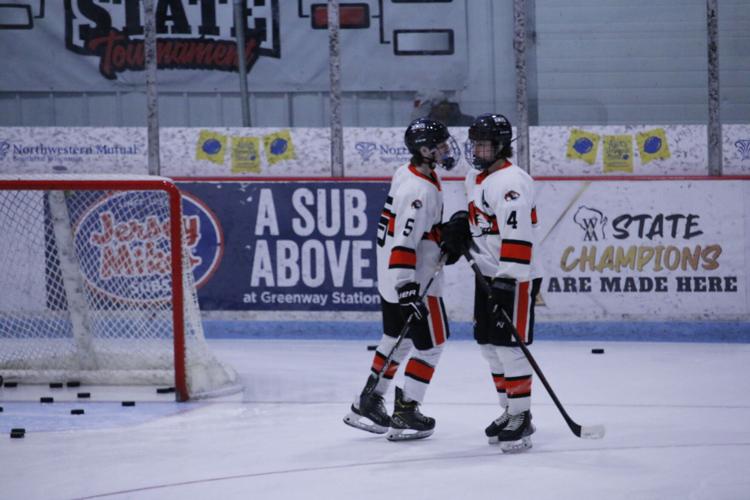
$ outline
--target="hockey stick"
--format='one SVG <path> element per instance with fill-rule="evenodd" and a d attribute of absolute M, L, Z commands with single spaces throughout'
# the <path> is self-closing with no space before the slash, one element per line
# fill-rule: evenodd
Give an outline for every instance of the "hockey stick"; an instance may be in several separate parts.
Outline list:
<path fill-rule="evenodd" d="M 415 318 L 415 314 L 412 312 L 405 322 L 397 338 L 396 342 L 388 354 L 381 369 L 375 374 L 374 382 L 368 383 L 368 393 L 371 393 L 376 387 L 386 370 L 398 348 L 404 339 L 409 330 L 411 324 Z M 434 272 L 420 296 L 418 300 L 422 301 L 426 296 L 428 291 L 435 279 L 443 268 L 448 257 L 447 253 L 441 252 L 439 260 Z"/>
<path fill-rule="evenodd" d="M 521 341 L 520 336 L 511 319 L 504 309 L 500 308 L 501 313 L 505 322 L 510 326 L 510 330 L 513 337 L 543 384 L 555 405 L 562 415 L 568 426 L 577 437 L 589 439 L 601 439 L 605 433 L 604 425 L 582 426 L 574 421 L 568 414 L 554 392 L 536 361 L 524 343 Z M 476 276 L 478 282 L 489 298 L 492 294 L 490 285 L 486 282 L 478 266 L 468 250 L 465 250 L 463 254 L 472 268 Z"/>

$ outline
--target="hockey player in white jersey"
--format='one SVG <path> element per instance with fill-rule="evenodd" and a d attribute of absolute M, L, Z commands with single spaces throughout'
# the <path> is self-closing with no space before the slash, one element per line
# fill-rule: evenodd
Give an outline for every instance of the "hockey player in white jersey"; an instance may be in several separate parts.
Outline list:
<path fill-rule="evenodd" d="M 489 298 L 480 285 L 475 285 L 474 324 L 474 335 L 484 358 L 487 360 L 503 413 L 484 430 L 491 444 L 499 443 L 504 452 L 520 451 L 531 447 L 531 435 L 535 429 L 531 422 L 531 402 L 532 368 L 499 314 L 501 307 L 512 320 L 522 340 L 527 345 L 533 342 L 534 303 L 541 285 L 534 259 L 534 250 L 538 240 L 536 233 L 537 219 L 533 178 L 509 161 L 513 153 L 511 145 L 512 131 L 509 121 L 501 114 L 486 114 L 478 117 L 469 128 L 469 149 L 467 154 L 475 168 L 467 174 L 465 186 L 467 195 L 469 218 L 473 242 L 471 253 L 486 281 L 491 284 L 492 293 Z M 452 236 L 446 233 L 446 247 L 453 248 Z"/>
<path fill-rule="evenodd" d="M 460 158 L 460 150 L 443 123 L 423 118 L 412 122 L 405 131 L 405 144 L 412 155 L 411 162 L 400 167 L 394 174 L 379 223 L 377 239 L 378 287 L 381 298 L 383 333 L 372 362 L 369 376 L 360 396 L 356 398 L 344 420 L 348 425 L 379 434 L 387 433 L 388 440 L 419 439 L 434 433 L 435 420 L 422 414 L 419 408 L 439 360 L 444 344 L 449 336 L 448 323 L 442 298 L 442 272 L 436 272 L 442 257 L 440 233 L 443 207 L 443 198 L 440 180 L 435 170 L 436 165 L 451 170 Z M 396 387 L 393 415 L 389 416 L 385 407 L 384 397 L 395 373 L 406 360 L 404 388 Z M 399 335 L 407 322 L 406 334 L 399 345 Z M 454 262 L 460 255 L 454 255 L 447 261 Z"/>

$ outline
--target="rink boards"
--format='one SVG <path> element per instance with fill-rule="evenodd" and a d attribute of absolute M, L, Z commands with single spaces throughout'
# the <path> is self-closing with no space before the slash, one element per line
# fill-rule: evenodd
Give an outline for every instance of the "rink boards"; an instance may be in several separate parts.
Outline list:
<path fill-rule="evenodd" d="M 669 179 L 661 180 L 540 179 L 537 184 L 540 241 L 536 257 L 544 268 L 545 281 L 537 308 L 539 321 L 746 321 L 750 307 L 747 294 L 748 230 L 748 180 Z M 239 316 L 267 320 L 375 320 L 379 309 L 375 271 L 375 245 L 378 217 L 388 186 L 388 180 L 263 180 L 184 182 L 179 186 L 212 210 L 223 231 L 223 257 L 211 279 L 198 291 L 203 311 L 238 311 Z M 462 262 L 447 268 L 445 300 L 452 320 L 471 321 L 473 293 L 470 269 Z M 444 180 L 445 217 L 466 206 L 462 180 Z"/>

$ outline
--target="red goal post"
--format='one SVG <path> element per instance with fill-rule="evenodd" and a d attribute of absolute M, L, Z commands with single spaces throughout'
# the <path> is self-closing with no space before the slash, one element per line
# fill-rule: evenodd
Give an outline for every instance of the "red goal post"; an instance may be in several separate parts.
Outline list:
<path fill-rule="evenodd" d="M 169 384 L 173 379 L 177 401 L 238 390 L 236 373 L 213 356 L 205 342 L 189 256 L 183 232 L 181 194 L 173 182 L 167 178 L 140 176 L 57 175 L 53 176 L 0 176 L 0 289 L 5 291 L 0 297 L 0 373 L 7 379 L 37 383 L 75 379 L 94 384 Z"/>

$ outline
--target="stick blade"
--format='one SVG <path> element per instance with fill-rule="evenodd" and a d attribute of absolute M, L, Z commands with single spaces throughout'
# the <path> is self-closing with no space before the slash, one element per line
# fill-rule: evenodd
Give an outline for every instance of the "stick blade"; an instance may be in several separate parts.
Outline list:
<path fill-rule="evenodd" d="M 605 434 L 605 427 L 602 425 L 596 425 L 592 426 L 582 426 L 579 437 L 586 439 L 602 439 Z"/>

